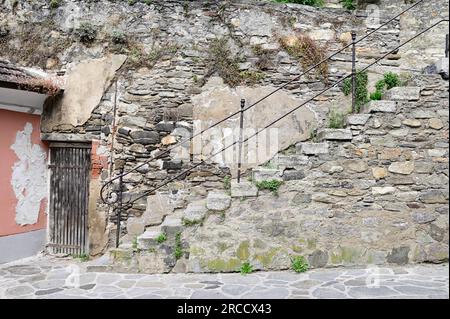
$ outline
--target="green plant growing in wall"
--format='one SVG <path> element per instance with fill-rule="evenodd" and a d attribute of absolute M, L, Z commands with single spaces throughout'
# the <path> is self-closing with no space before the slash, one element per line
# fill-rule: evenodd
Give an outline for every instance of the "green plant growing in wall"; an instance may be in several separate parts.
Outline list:
<path fill-rule="evenodd" d="M 350 10 L 355 10 L 356 8 L 356 3 L 355 5 L 354 0 L 342 0 L 340 1 L 345 9 Z"/>
<path fill-rule="evenodd" d="M 162 243 L 166 241 L 167 239 L 167 235 L 165 233 L 161 233 L 161 235 L 160 233 L 156 239 L 157 243 L 161 244 Z"/>
<path fill-rule="evenodd" d="M 183 252 L 181 238 L 181 232 L 178 232 L 175 237 L 175 243 L 174 256 L 176 260 L 178 260 L 183 256 Z"/>
<path fill-rule="evenodd" d="M 282 48 L 291 56 L 299 61 L 304 71 L 308 70 L 313 65 L 320 64 L 315 69 L 316 74 L 323 83 L 327 84 L 329 81 L 329 66 L 327 62 L 319 63 L 326 59 L 327 53 L 327 45 L 320 45 L 314 40 L 306 34 L 300 34 L 293 40 L 290 38 L 283 37 L 278 40 Z"/>
<path fill-rule="evenodd" d="M 303 256 L 293 256 L 295 257 L 291 257 L 291 266 L 294 271 L 298 273 L 302 273 L 307 271 L 309 268 L 308 262 L 306 260 Z"/>
<path fill-rule="evenodd" d="M 249 274 L 253 272 L 253 266 L 248 262 L 244 262 L 241 266 L 239 270 L 242 275 L 244 275 Z"/>
<path fill-rule="evenodd" d="M 340 129 L 345 127 L 346 117 L 347 116 L 343 113 L 336 110 L 331 110 L 328 116 L 328 127 L 334 129 Z"/>
<path fill-rule="evenodd" d="M 399 75 L 396 74 L 392 72 L 389 72 L 385 73 L 383 78 L 385 83 L 388 90 L 393 88 L 399 86 L 401 82 L 400 79 Z"/>
<path fill-rule="evenodd" d="M 114 30 L 111 34 L 111 38 L 113 43 L 116 44 L 126 44 L 127 42 L 127 38 L 124 32 L 119 30 Z"/>
<path fill-rule="evenodd" d="M 278 195 L 278 191 L 280 187 L 283 183 L 282 181 L 273 179 L 274 180 L 264 180 L 256 183 L 256 187 L 260 190 L 267 190 L 271 191 L 274 195 Z"/>
<path fill-rule="evenodd" d="M 134 237 L 132 241 L 132 247 L 135 251 L 138 247 L 138 242 L 137 237 Z"/>
<path fill-rule="evenodd" d="M 82 262 L 85 262 L 89 260 L 89 256 L 87 254 L 83 253 L 84 254 L 78 254 L 72 255 L 73 258 L 78 259 Z"/>
<path fill-rule="evenodd" d="M 363 105 L 368 102 L 368 87 L 367 89 L 368 83 L 368 74 L 366 70 L 362 72 L 357 72 L 355 82 L 356 82 L 355 99 L 356 112 L 358 113 Z M 352 78 L 348 76 L 343 82 L 342 91 L 346 96 L 352 94 Z"/>
<path fill-rule="evenodd" d="M 208 53 L 208 70 L 206 78 L 215 73 L 217 73 L 223 79 L 225 83 L 232 87 L 238 86 L 242 81 L 242 79 L 239 68 L 239 59 L 233 56 L 229 46 L 227 38 L 219 38 L 211 41 L 209 46 Z"/>
<path fill-rule="evenodd" d="M 55 9 L 59 7 L 60 5 L 60 4 L 59 0 L 50 0 L 49 5 L 51 9 Z"/>
<path fill-rule="evenodd" d="M 97 34 L 97 30 L 95 26 L 88 22 L 82 22 L 78 28 L 75 32 L 81 42 L 85 43 L 89 43 L 93 42 L 96 38 Z"/>
<path fill-rule="evenodd" d="M 223 183 L 224 187 L 226 190 L 230 190 L 231 188 L 231 176 L 227 175 L 223 178 Z"/>

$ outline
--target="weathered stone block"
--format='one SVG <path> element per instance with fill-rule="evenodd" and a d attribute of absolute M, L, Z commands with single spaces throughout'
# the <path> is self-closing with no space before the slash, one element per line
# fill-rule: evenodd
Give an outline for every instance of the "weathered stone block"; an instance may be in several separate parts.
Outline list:
<path fill-rule="evenodd" d="M 175 124 L 172 122 L 166 122 L 162 121 L 164 122 L 160 122 L 155 125 L 155 130 L 165 132 L 172 132 L 175 128 Z"/>
<path fill-rule="evenodd" d="M 310 143 L 304 142 L 306 143 L 301 143 L 297 144 L 297 149 L 302 153 L 306 155 L 311 155 L 328 154 L 329 150 L 329 146 L 328 143 Z"/>
<path fill-rule="evenodd" d="M 347 116 L 347 123 L 350 125 L 364 125 L 367 123 L 371 116 L 370 114 L 354 114 Z"/>
<path fill-rule="evenodd" d="M 444 126 L 443 121 L 441 119 L 437 118 L 433 118 L 429 119 L 429 127 L 433 129 L 438 130 L 442 129 Z"/>
<path fill-rule="evenodd" d="M 237 181 L 232 181 L 231 184 L 231 197 L 235 198 L 246 197 L 254 197 L 258 196 L 258 190 L 256 186 L 250 182 L 241 180 L 241 182 L 237 184 Z"/>
<path fill-rule="evenodd" d="M 409 175 L 414 171 L 415 167 L 415 165 L 413 161 L 409 161 L 405 162 L 395 162 L 390 165 L 388 169 L 389 171 L 390 172 L 403 175 Z"/>
<path fill-rule="evenodd" d="M 182 231 L 183 227 L 181 218 L 180 218 L 176 216 L 167 216 L 164 221 L 161 225 L 161 230 L 168 235 L 174 235 L 177 233 Z"/>
<path fill-rule="evenodd" d="M 279 181 L 283 180 L 281 171 L 277 169 L 256 168 L 252 170 L 252 180 L 256 182 L 260 182 L 266 180 L 279 180 Z"/>
<path fill-rule="evenodd" d="M 158 243 L 157 238 L 162 234 L 161 227 L 150 227 L 152 228 L 147 228 L 143 234 L 137 237 L 137 242 L 139 250 L 140 249 L 149 249 L 154 246 L 159 244 Z"/>
<path fill-rule="evenodd" d="M 377 195 L 384 195 L 393 194 L 395 193 L 397 189 L 395 187 L 387 186 L 385 187 L 372 187 L 372 194 L 376 196 Z"/>
<path fill-rule="evenodd" d="M 449 197 L 448 198 L 448 193 L 444 193 L 443 191 L 437 190 L 430 190 L 432 191 L 427 191 L 423 193 L 419 196 L 420 201 L 427 204 L 443 204 L 448 203 Z"/>
<path fill-rule="evenodd" d="M 374 167 L 376 168 L 372 168 L 372 174 L 374 178 L 378 180 L 386 177 L 388 173 L 386 169 L 382 167 Z"/>
<path fill-rule="evenodd" d="M 127 221 L 127 233 L 131 236 L 137 236 L 142 234 L 145 230 L 145 222 L 140 218 L 129 218 Z"/>
<path fill-rule="evenodd" d="M 187 206 L 183 213 L 183 220 L 184 222 L 193 223 L 198 223 L 204 220 L 208 211 L 204 202 L 199 202 L 197 203 L 192 203 Z"/>
<path fill-rule="evenodd" d="M 411 215 L 414 222 L 420 224 L 424 224 L 433 222 L 437 218 L 437 214 L 433 212 L 413 212 Z"/>
<path fill-rule="evenodd" d="M 207 208 L 210 210 L 219 211 L 223 211 L 229 208 L 231 204 L 231 197 L 228 195 L 224 193 L 220 192 L 209 192 L 207 198 Z"/>
<path fill-rule="evenodd" d="M 365 111 L 369 113 L 395 113 L 396 111 L 396 102 L 392 101 L 370 101 L 364 108 Z"/>
<path fill-rule="evenodd" d="M 305 172 L 301 170 L 285 170 L 283 174 L 283 180 L 285 181 L 298 180 L 302 180 L 304 177 L 305 179 Z"/>
<path fill-rule="evenodd" d="M 158 133 L 157 132 L 149 131 L 134 131 L 130 133 L 130 135 L 133 139 L 135 143 L 144 145 L 155 144 L 159 143 L 160 142 L 160 138 Z"/>
<path fill-rule="evenodd" d="M 293 168 L 302 166 L 307 165 L 309 160 L 307 156 L 299 155 L 278 155 L 275 161 L 278 166 L 285 168 Z"/>
<path fill-rule="evenodd" d="M 421 127 L 422 124 L 420 120 L 414 119 L 407 119 L 402 122 L 402 123 L 407 126 L 415 128 Z"/>
<path fill-rule="evenodd" d="M 420 96 L 420 87 L 394 87 L 386 92 L 384 95 L 383 99 L 387 100 L 396 101 L 415 101 L 419 100 Z"/>
<path fill-rule="evenodd" d="M 391 252 L 387 255 L 387 262 L 400 265 L 407 264 L 409 260 L 408 253 L 409 255 L 410 248 L 406 246 L 402 246 L 404 247 L 399 247 L 393 248 Z"/>
<path fill-rule="evenodd" d="M 321 140 L 331 140 L 346 141 L 350 141 L 353 139 L 353 135 L 350 129 L 323 129 L 318 132 L 318 138 Z"/>

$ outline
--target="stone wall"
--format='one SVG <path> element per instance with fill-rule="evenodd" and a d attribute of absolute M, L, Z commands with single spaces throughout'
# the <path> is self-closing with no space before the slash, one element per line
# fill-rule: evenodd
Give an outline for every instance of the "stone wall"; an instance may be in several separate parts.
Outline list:
<path fill-rule="evenodd" d="M 280 47 L 280 37 L 294 40 L 297 32 L 308 34 L 318 45 L 326 47 L 326 56 L 348 44 L 350 31 L 356 29 L 359 37 L 370 32 L 365 11 L 350 12 L 339 8 L 318 9 L 299 5 L 287 5 L 257 1 L 180 1 L 152 1 L 151 6 L 139 2 L 132 6 L 126 1 L 62 1 L 59 7 L 53 9 L 43 2 L 16 1 L 13 7 L 9 1 L 3 1 L 0 12 L 0 53 L 7 58 L 26 65 L 39 66 L 55 72 L 62 70 L 69 84 L 79 81 L 83 87 L 74 100 L 77 107 L 70 111 L 72 103 L 49 106 L 44 114 L 42 130 L 44 139 L 97 140 L 103 155 L 109 157 L 112 172 L 117 173 L 121 168 L 130 169 L 185 137 L 183 132 L 192 130 L 192 123 L 196 118 L 195 108 L 202 110 L 203 105 L 198 102 L 208 89 L 208 82 L 212 76 L 219 76 L 239 86 L 235 88 L 226 88 L 231 95 L 237 96 L 237 92 L 250 92 L 247 99 L 256 99 L 258 93 L 285 83 L 302 72 L 300 61 Z M 445 15 L 449 5 L 443 1 L 435 1 L 409 14 L 417 18 L 396 21 L 358 46 L 358 68 L 363 67 L 394 47 L 425 24 L 428 16 Z M 229 168 L 208 164 L 200 167 L 180 181 L 171 184 L 169 188 L 176 198 L 176 208 L 182 209 L 191 201 L 223 186 L 223 177 L 229 174 Z M 162 161 L 154 162 L 127 176 L 125 199 L 135 198 L 145 191 L 178 174 L 193 163 L 175 160 L 172 156 L 165 156 Z M 329 65 L 328 79 L 306 76 L 290 84 L 282 91 L 283 99 L 291 101 L 303 101 L 325 88 L 324 81 L 335 82 L 351 71 L 350 51 L 346 51 L 336 56 Z M 369 76 L 370 87 L 387 71 L 417 73 L 436 57 L 444 55 L 443 45 L 436 41 L 428 45 L 432 50 L 420 50 L 420 64 L 411 64 L 418 47 L 414 45 L 391 56 L 371 69 Z M 348 110 L 351 101 L 337 87 L 307 105 L 314 114 L 310 121 L 314 127 L 326 127 L 330 109 Z M 123 219 L 144 217 L 147 210 L 147 199 L 143 198 L 128 209 Z M 406 6 L 389 2 L 389 6 L 381 6 L 380 19 L 385 21 Z M 120 64 L 105 70 L 102 66 L 107 56 L 113 61 L 119 61 L 124 54 L 129 58 L 114 75 L 114 71 Z M 310 127 L 301 124 L 302 135 L 297 141 L 287 140 L 279 142 L 283 149 L 310 136 Z M 96 93 L 100 86 L 105 92 L 99 103 L 88 94 L 90 85 Z M 255 112 L 256 123 L 270 120 L 265 112 Z M 103 170 L 100 176 L 103 182 L 110 178 L 109 168 Z M 154 220 L 149 225 L 161 223 L 164 216 L 153 216 Z M 98 201 L 97 209 L 103 213 L 108 208 Z M 234 110 L 238 105 L 227 105 L 225 113 Z M 81 67 L 86 64 L 93 65 L 98 72 Z M 73 85 L 69 85 L 67 95 L 74 94 Z M 95 33 L 94 40 L 86 41 L 91 33 Z M 230 65 L 231 68 L 217 69 L 219 65 Z M 344 151 L 338 148 L 339 153 L 329 152 L 335 157 Z M 116 213 L 109 211 L 112 223 Z M 347 221 L 342 220 L 342 227 L 347 227 Z M 440 30 L 437 38 L 441 38 L 444 31 Z M 93 101 L 98 104 L 92 111 Z M 95 252 L 101 251 L 96 244 Z"/>

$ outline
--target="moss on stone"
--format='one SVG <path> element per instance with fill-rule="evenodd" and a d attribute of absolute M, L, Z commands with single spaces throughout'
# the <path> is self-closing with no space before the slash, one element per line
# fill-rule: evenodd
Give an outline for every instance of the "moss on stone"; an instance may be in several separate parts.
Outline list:
<path fill-rule="evenodd" d="M 193 255 L 201 256 L 202 255 L 206 252 L 205 251 L 203 248 L 196 246 L 191 246 L 189 249 L 190 254 Z"/>
<path fill-rule="evenodd" d="M 218 258 L 219 259 L 208 260 L 206 264 L 207 264 L 207 268 L 211 271 L 220 272 L 226 272 L 237 271 L 241 265 L 241 261 L 235 258 L 233 258 L 226 260 Z"/>
<path fill-rule="evenodd" d="M 347 247 L 339 247 L 339 252 L 335 253 L 331 253 L 330 259 L 332 264 L 348 264 L 357 262 L 358 260 L 361 256 L 361 250 L 357 248 Z"/>
<path fill-rule="evenodd" d="M 257 260 L 262 264 L 264 268 L 267 268 L 272 263 L 273 259 L 277 254 L 280 250 L 277 248 L 273 248 L 268 251 L 268 252 L 261 254 L 256 255 L 255 258 Z"/>
<path fill-rule="evenodd" d="M 239 246 L 236 252 L 237 257 L 241 260 L 248 260 L 249 256 L 250 258 L 249 245 L 249 241 L 243 241 Z"/>

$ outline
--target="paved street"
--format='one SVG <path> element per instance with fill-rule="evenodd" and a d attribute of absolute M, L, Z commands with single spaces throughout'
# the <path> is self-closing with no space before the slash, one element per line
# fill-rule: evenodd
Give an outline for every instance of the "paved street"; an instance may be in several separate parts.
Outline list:
<path fill-rule="evenodd" d="M 254 299 L 277 298 L 429 298 L 449 299 L 449 265 L 426 265 L 388 268 L 350 269 L 328 269 L 312 270 L 300 275 L 290 271 L 276 272 L 259 272 L 244 276 L 240 274 L 179 274 L 157 275 L 101 273 L 86 272 L 84 263 L 65 260 L 40 257 L 0 266 L 0 298 L 142 298 L 146 299 L 161 298 L 245 298 Z"/>

